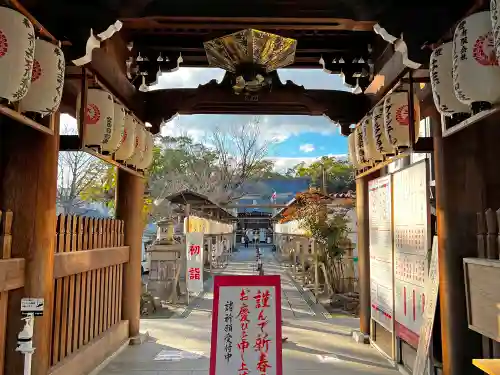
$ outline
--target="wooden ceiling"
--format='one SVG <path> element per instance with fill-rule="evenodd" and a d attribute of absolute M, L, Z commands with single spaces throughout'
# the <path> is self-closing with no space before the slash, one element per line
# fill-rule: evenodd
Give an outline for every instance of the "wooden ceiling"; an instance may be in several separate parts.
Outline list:
<path fill-rule="evenodd" d="M 372 73 L 375 77 L 390 56 L 388 44 L 373 32 L 373 24 L 380 23 L 391 35 L 404 36 L 412 60 L 427 64 L 431 50 L 425 46 L 450 37 L 449 31 L 469 11 L 488 7 L 486 0 L 456 0 L 452 3 L 442 0 L 422 0 L 418 2 L 395 0 L 248 0 L 241 2 L 230 0 L 201 1 L 197 0 L 16 0 L 25 6 L 34 17 L 57 38 L 64 42 L 64 51 L 68 62 L 85 54 L 85 47 L 91 29 L 97 34 L 105 30 L 119 18 L 124 25 L 118 36 L 94 52 L 90 70 L 97 71 L 115 96 L 119 97 L 145 121 L 152 119 L 167 119 L 176 113 L 267 113 L 325 115 L 346 126 L 360 119 L 368 108 L 363 94 L 355 99 L 353 93 L 329 98 L 329 92 L 319 93 L 285 86 L 259 98 L 259 104 L 229 97 L 230 89 L 211 85 L 198 93 L 186 92 L 141 93 L 136 90 L 140 80 L 135 80 L 135 89 L 125 75 L 125 61 L 130 57 L 136 57 L 138 53 L 149 58 L 148 83 L 153 82 L 159 67 L 163 72 L 175 69 L 177 57 L 182 53 L 183 61 L 181 66 L 206 67 L 208 63 L 203 46 L 203 42 L 248 28 L 252 28 L 296 39 L 298 43 L 293 68 L 321 68 L 319 61 L 322 56 L 330 73 L 344 73 L 349 84 L 356 83 L 355 72 L 361 66 L 355 61 L 362 57 L 365 69 L 374 66 Z M 170 59 L 170 63 L 156 64 L 159 54 Z M 364 88 L 371 84 L 367 76 L 360 84 Z M 130 53 L 125 46 L 133 41 L 133 48 Z M 159 123 L 153 123 L 154 131 L 158 130 Z M 178 97 L 186 99 L 185 103 L 179 102 Z M 219 98 L 211 97 L 220 91 Z M 337 104 L 327 102 L 340 99 Z M 15 0 L 0 0 L 8 3 Z"/>

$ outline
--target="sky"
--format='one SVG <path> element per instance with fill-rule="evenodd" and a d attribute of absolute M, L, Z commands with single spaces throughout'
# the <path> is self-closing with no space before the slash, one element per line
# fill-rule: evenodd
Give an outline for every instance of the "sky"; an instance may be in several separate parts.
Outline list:
<path fill-rule="evenodd" d="M 303 162 L 309 164 L 324 155 L 345 157 L 347 153 L 347 138 L 340 135 L 339 127 L 326 117 L 318 116 L 292 116 L 264 115 L 260 116 L 230 115 L 180 115 L 162 126 L 162 134 L 175 136 L 182 135 L 189 135 L 197 141 L 204 142 L 216 128 L 227 132 L 231 127 L 254 121 L 258 118 L 261 140 L 266 141 L 272 140 L 267 157 L 275 162 L 275 170 L 283 172 L 297 164 Z M 182 88 L 194 88 L 213 79 L 221 80 L 224 74 L 223 70 L 216 68 L 181 68 L 174 72 L 162 74 L 155 89 Z M 279 69 L 279 74 L 282 82 L 289 80 L 308 89 L 350 90 L 342 84 L 341 76 L 328 74 L 319 69 Z M 76 121 L 66 115 L 62 115 L 62 127 L 76 127 Z"/>

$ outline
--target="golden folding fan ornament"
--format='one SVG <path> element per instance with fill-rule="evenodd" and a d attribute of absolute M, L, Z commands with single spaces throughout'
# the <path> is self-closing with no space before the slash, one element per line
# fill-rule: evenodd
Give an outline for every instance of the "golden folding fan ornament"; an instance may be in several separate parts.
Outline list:
<path fill-rule="evenodd" d="M 294 62 L 297 43 L 295 39 L 287 38 L 277 35 L 253 29 L 246 29 L 229 35 L 214 39 L 204 43 L 204 46 L 209 64 L 214 67 L 218 67 L 227 71 L 237 74 L 241 65 L 252 65 L 266 73 L 268 73 L 287 66 Z"/>

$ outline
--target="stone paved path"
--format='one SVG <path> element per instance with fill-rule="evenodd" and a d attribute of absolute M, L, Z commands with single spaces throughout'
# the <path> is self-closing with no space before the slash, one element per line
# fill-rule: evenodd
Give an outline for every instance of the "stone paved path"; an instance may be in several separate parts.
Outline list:
<path fill-rule="evenodd" d="M 363 375 L 395 375 L 399 373 L 376 351 L 368 345 L 356 344 L 351 338 L 351 331 L 358 326 L 358 320 L 350 317 L 328 317 L 322 306 L 313 304 L 307 294 L 289 277 L 284 268 L 277 263 L 268 249 L 263 254 L 264 269 L 266 274 L 280 274 L 282 279 L 282 307 L 284 322 L 283 334 L 289 338 L 283 346 L 283 375 L 297 375 L 306 372 L 310 375 L 338 375 L 342 374 Z M 141 321 L 141 330 L 150 334 L 150 340 L 142 345 L 128 347 L 101 371 L 98 375 L 208 375 L 209 361 L 212 297 L 212 286 L 210 281 L 202 298 L 193 301 L 189 309 L 180 317 L 165 319 L 145 319 Z M 233 258 L 222 274 L 255 274 L 254 268 L 255 250 L 241 248 L 239 252 L 234 253 Z"/>

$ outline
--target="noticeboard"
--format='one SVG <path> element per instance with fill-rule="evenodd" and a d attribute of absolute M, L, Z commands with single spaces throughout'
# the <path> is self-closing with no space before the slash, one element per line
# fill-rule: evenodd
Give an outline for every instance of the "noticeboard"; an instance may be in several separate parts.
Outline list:
<path fill-rule="evenodd" d="M 428 168 L 427 159 L 395 173 L 393 177 L 393 222 L 394 257 L 395 321 L 396 335 L 417 349 L 419 338 L 419 334 L 422 323 L 422 317 L 425 307 L 427 297 L 425 291 L 424 285 L 427 275 L 428 265 L 427 258 L 430 247 L 430 217 L 428 179 Z"/>
<path fill-rule="evenodd" d="M 392 192 L 391 175 L 369 181 L 369 213 L 370 221 L 369 225 L 370 253 L 370 257 L 371 317 L 389 331 L 393 331 L 394 308 L 393 307 L 393 280 L 392 276 L 393 262 L 392 215 Z"/>

